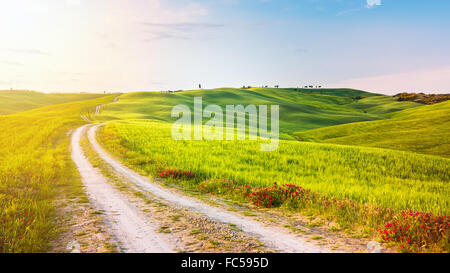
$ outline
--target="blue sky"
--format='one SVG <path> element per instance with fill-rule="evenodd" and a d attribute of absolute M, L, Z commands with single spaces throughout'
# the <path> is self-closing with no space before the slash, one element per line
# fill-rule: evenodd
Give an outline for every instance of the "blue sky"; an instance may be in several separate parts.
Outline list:
<path fill-rule="evenodd" d="M 0 33 L 2 40 L 0 47 L 0 89 L 22 88 L 53 92 L 163 90 L 193 89 L 200 83 L 207 88 L 224 87 L 274 85 L 293 87 L 312 84 L 330 87 L 350 87 L 385 93 L 395 93 L 403 91 L 450 92 L 450 21 L 449 17 L 450 1 L 440 0 L 421 1 L 415 0 L 196 0 L 2 0 L 3 7 L 0 11 Z"/>

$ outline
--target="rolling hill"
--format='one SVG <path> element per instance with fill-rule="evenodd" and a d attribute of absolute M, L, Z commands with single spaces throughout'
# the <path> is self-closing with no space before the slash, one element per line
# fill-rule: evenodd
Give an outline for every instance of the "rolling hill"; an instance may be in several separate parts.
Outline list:
<path fill-rule="evenodd" d="M 390 119 L 342 125 L 295 133 L 298 138 L 305 141 L 350 145 L 385 148 L 408 151 L 441 156 L 450 157 L 450 139 L 449 135 L 450 127 L 450 101 L 434 104 L 436 105 L 425 106 L 409 109 L 389 114 Z M 375 107 L 380 109 L 380 106 Z"/>
<path fill-rule="evenodd" d="M 15 90 L 13 91 L 0 91 L 0 115 L 7 115 L 25 111 L 45 106 L 70 102 L 82 100 L 93 99 L 98 98 L 104 96 L 103 94 L 88 94 L 66 93 L 44 93 L 32 91 L 22 90 Z"/>
<path fill-rule="evenodd" d="M 102 132 L 103 143 L 114 153 L 118 147 L 126 151 L 122 160 L 150 175 L 157 175 L 161 169 L 179 169 L 192 171 L 197 174 L 197 183 L 212 177 L 224 177 L 238 181 L 243 184 L 255 186 L 270 186 L 274 181 L 302 186 L 325 195 L 340 199 L 347 197 L 358 202 L 374 204 L 401 209 L 412 208 L 435 212 L 448 213 L 446 206 L 448 200 L 444 196 L 440 201 L 435 198 L 448 190 L 444 184 L 449 178 L 445 171 L 449 159 L 401 151 L 329 144 L 300 142 L 293 138 L 308 128 L 336 128 L 332 124 L 348 124 L 340 126 L 356 126 L 372 122 L 388 122 L 411 113 L 426 113 L 432 118 L 433 110 L 415 103 L 396 101 L 391 97 L 354 90 L 337 90 L 334 96 L 332 90 L 310 90 L 261 88 L 241 89 L 221 88 L 223 89 L 189 91 L 166 93 L 131 93 L 122 95 L 118 102 L 104 106 L 100 116 L 95 117 L 101 121 L 108 121 Z M 194 96 L 202 96 L 204 104 L 217 104 L 223 106 L 230 104 L 280 104 L 280 131 L 284 133 L 277 151 L 269 153 L 260 151 L 258 141 L 176 141 L 171 138 L 170 129 L 174 120 L 170 116 L 172 107 L 179 104 L 192 105 Z M 437 133 L 442 134 L 443 130 L 436 126 Z M 417 136 L 409 136 L 404 143 Z"/>
<path fill-rule="evenodd" d="M 57 220 L 55 202 L 61 193 L 71 193 L 75 187 L 81 186 L 76 169 L 70 159 L 70 131 L 86 123 L 80 118 L 80 114 L 87 115 L 88 111 L 93 111 L 97 105 L 111 102 L 115 96 L 106 96 L 100 98 L 48 106 L 19 113 L 0 116 L 0 144 L 0 220 L 0 233 L 3 240 L 0 240 L 0 252 L 41 252 L 49 250 L 49 243 L 56 234 L 60 228 Z M 44 94 L 33 94 L 26 94 L 40 99 Z M 9 101 L 23 97 L 23 93 L 14 99 L 14 95 L 10 95 Z M 75 99 L 87 96 L 67 96 Z M 5 104 L 0 97 L 0 103 Z M 35 106 L 42 102 L 36 102 Z"/>
<path fill-rule="evenodd" d="M 112 119 L 151 119 L 169 122 L 175 121 L 170 117 L 171 110 L 175 105 L 184 104 L 193 109 L 194 97 L 199 96 L 203 98 L 203 105 L 216 104 L 223 107 L 227 105 L 249 104 L 260 105 L 280 105 L 280 136 L 285 139 L 294 139 L 292 134 L 296 132 L 349 123 L 377 120 L 389 118 L 388 113 L 403 109 L 419 106 L 419 104 L 407 102 L 397 102 L 391 97 L 350 89 L 290 89 L 258 88 L 244 89 L 222 88 L 221 89 L 160 93 L 151 92 L 129 93 L 121 96 L 119 102 L 103 107 L 101 120 L 106 121 Z"/>
<path fill-rule="evenodd" d="M 150 176 L 159 176 L 162 170 L 180 170 L 193 172 L 195 179 L 168 181 L 197 192 L 199 185 L 216 178 L 228 179 L 254 190 L 272 186 L 274 182 L 304 187 L 321 197 L 312 203 L 304 203 L 305 212 L 333 217 L 341 226 L 353 229 L 353 224 L 362 225 L 371 232 L 385 222 L 386 211 L 395 212 L 405 209 L 412 209 L 444 215 L 449 215 L 449 182 L 448 134 L 450 101 L 429 106 L 408 102 L 398 102 L 392 97 L 348 89 L 331 90 L 254 88 L 244 89 L 220 88 L 222 89 L 159 93 L 145 92 L 123 94 L 117 102 L 114 96 L 92 99 L 103 95 L 87 94 L 45 94 L 34 92 L 0 92 L 0 104 L 7 115 L 0 115 L 0 122 L 6 130 L 0 133 L 0 151 L 5 155 L 0 162 L 0 195 L 17 197 L 17 204 L 0 198 L 1 218 L 18 218 L 24 215 L 41 215 L 30 227 L 18 221 L 12 221 L 0 227 L 0 232 L 8 235 L 8 241 L 17 241 L 25 234 L 21 245 L 0 245 L 0 251 L 33 251 L 47 249 L 55 224 L 50 220 L 54 212 L 52 205 L 56 188 L 76 180 L 75 170 L 69 159 L 68 132 L 84 123 L 79 114 L 107 123 L 101 129 L 98 138 L 107 149 L 130 167 Z M 260 141 L 176 141 L 170 136 L 173 120 L 170 116 L 173 105 L 184 104 L 192 108 L 195 96 L 202 96 L 204 105 L 255 104 L 280 105 L 280 129 L 282 136 L 277 150 L 269 153 L 260 150 Z M 102 105 L 100 115 L 91 115 L 98 105 Z M 298 139 L 327 143 L 309 143 Z M 74 101 L 69 103 L 57 104 L 62 101 Z M 336 205 L 329 208 L 329 201 Z M 214 193 L 221 194 L 219 187 Z"/>

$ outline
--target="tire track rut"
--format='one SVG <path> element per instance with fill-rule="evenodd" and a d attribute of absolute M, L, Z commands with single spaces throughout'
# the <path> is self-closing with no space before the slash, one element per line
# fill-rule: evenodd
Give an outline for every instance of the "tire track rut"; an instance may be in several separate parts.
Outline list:
<path fill-rule="evenodd" d="M 104 161 L 112 167 L 115 171 L 140 188 L 174 205 L 200 213 L 214 220 L 227 224 L 231 224 L 235 225 L 248 234 L 256 237 L 270 247 L 284 253 L 311 253 L 330 252 L 328 248 L 321 247 L 307 241 L 303 238 L 286 231 L 287 230 L 273 226 L 269 226 L 245 216 L 217 207 L 205 203 L 199 200 L 182 194 L 163 187 L 151 181 L 147 178 L 137 173 L 125 166 L 115 159 L 110 156 L 98 143 L 95 136 L 97 129 L 102 125 L 98 124 L 88 129 L 88 140 L 93 149 L 99 156 Z M 153 241 L 160 245 L 160 250 L 167 250 L 171 248 L 159 241 L 157 236 L 144 227 L 139 227 L 148 233 L 141 233 L 137 228 L 130 230 L 133 234 L 121 234 L 121 235 L 130 239 L 128 244 L 132 245 L 133 236 L 137 240 L 144 240 L 149 236 L 149 242 Z M 123 213 L 124 205 L 120 205 L 117 200 L 111 200 L 115 203 L 108 203 L 108 196 L 104 195 L 100 197 L 104 207 L 110 207 L 112 211 L 114 206 L 119 204 Z M 92 172 L 88 167 L 89 162 L 82 162 L 78 155 L 77 161 L 83 163 L 84 167 L 79 169 L 83 177 L 83 171 L 88 173 L 84 176 L 88 176 L 82 180 L 92 180 L 90 176 Z M 121 233 L 128 233 L 130 228 L 126 221 L 133 222 L 133 218 L 140 217 L 135 213 L 127 216 L 130 220 L 123 219 L 123 224 L 125 229 Z M 88 191 L 102 191 L 101 187 L 93 185 L 88 187 Z M 72 138 L 72 146 L 79 145 L 80 136 Z M 74 136 L 81 135 L 81 131 L 87 126 L 83 126 L 74 133 Z M 145 251 L 150 250 L 158 252 L 158 249 L 144 248 Z M 129 209 L 130 214 L 135 210 Z M 139 224 L 143 224 L 139 220 Z M 120 231 L 116 231 L 119 235 Z"/>
<path fill-rule="evenodd" d="M 85 130 L 90 125 L 86 125 L 79 128 L 72 134 L 71 143 L 72 151 L 71 156 L 80 174 L 90 200 L 98 209 L 102 211 L 106 223 L 110 230 L 111 235 L 120 243 L 120 252 L 145 253 L 167 253 L 174 252 L 175 246 L 170 243 L 161 234 L 157 232 L 158 226 L 150 221 L 140 213 L 138 208 L 127 200 L 121 193 L 108 183 L 106 178 L 95 168 L 92 165 L 86 157 L 80 145 L 81 138 Z"/>

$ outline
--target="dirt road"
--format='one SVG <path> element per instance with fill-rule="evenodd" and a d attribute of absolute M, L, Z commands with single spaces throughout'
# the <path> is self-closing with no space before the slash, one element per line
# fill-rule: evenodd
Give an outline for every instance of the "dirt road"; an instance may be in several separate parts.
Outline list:
<path fill-rule="evenodd" d="M 88 131 L 89 142 L 93 149 L 104 162 L 112 167 L 115 171 L 142 190 L 158 197 L 175 206 L 191 211 L 196 212 L 216 221 L 237 227 L 250 236 L 255 237 L 271 248 L 284 253 L 305 253 L 330 252 L 326 248 L 318 246 L 284 229 L 274 226 L 269 226 L 253 219 L 220 207 L 217 207 L 162 186 L 128 168 L 112 157 L 96 142 L 95 133 L 100 125 L 93 125 Z M 124 251 L 139 252 L 167 252 L 174 248 L 155 232 L 155 227 L 149 222 L 140 216 L 137 208 L 125 200 L 121 193 L 114 189 L 106 182 L 106 178 L 93 167 L 83 154 L 79 143 L 81 135 L 87 126 L 79 128 L 73 135 L 72 140 L 73 152 L 72 156 L 82 176 L 87 192 L 95 203 L 104 210 L 107 219 L 110 223 L 113 234 L 123 243 Z"/>
<path fill-rule="evenodd" d="M 88 125 L 77 129 L 72 135 L 71 143 L 72 149 L 72 159 L 75 163 L 80 173 L 90 201 L 102 212 L 110 233 L 120 244 L 119 250 L 123 252 L 129 252 L 162 253 L 173 252 L 174 246 L 165 240 L 161 234 L 156 232 L 158 227 L 151 222 L 147 218 L 140 214 L 139 210 L 122 195 L 118 190 L 114 189 L 104 176 L 90 163 L 83 152 L 80 144 L 81 136 Z"/>

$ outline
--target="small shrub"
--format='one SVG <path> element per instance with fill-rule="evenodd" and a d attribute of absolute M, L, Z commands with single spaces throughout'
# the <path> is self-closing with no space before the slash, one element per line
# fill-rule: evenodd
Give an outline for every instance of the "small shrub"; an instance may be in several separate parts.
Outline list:
<path fill-rule="evenodd" d="M 299 207 L 299 203 L 304 202 L 307 198 L 311 198 L 311 194 L 310 190 L 303 189 L 302 187 L 289 184 L 285 184 L 279 187 L 276 181 L 272 187 L 255 188 L 251 194 L 250 202 L 257 206 L 262 207 L 268 208 L 275 207 L 279 207 L 284 204 L 287 204 L 288 207 L 292 207 L 294 208 Z"/>
<path fill-rule="evenodd" d="M 189 171 L 167 169 L 160 172 L 159 175 L 162 178 L 185 179 L 191 179 L 195 178 L 195 174 Z"/>
<path fill-rule="evenodd" d="M 238 183 L 234 180 L 232 180 L 225 178 L 214 178 L 203 181 L 199 186 L 200 191 L 206 193 L 222 194 L 226 194 L 236 196 L 243 198 L 248 198 L 251 193 L 251 187 L 248 185 L 243 185 Z"/>

